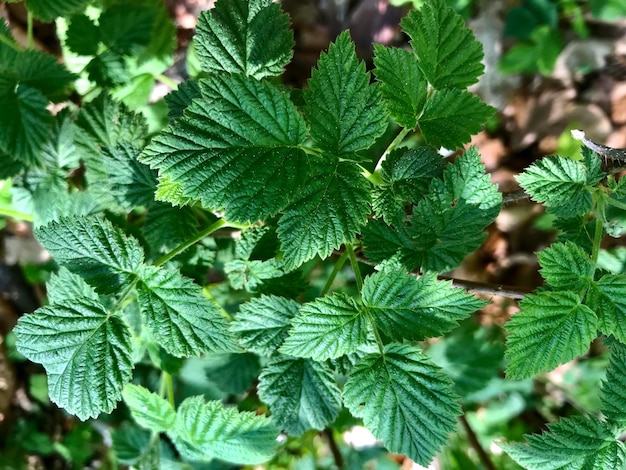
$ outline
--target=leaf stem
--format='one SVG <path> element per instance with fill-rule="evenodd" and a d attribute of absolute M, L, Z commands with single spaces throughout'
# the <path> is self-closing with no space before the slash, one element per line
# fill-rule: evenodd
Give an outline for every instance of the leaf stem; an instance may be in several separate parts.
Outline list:
<path fill-rule="evenodd" d="M 352 268 L 354 272 L 356 282 L 358 291 L 361 292 L 363 284 L 362 276 L 360 270 L 358 266 L 358 261 L 355 254 L 354 250 L 351 244 L 345 244 L 346 250 L 348 254 Z"/>
<path fill-rule="evenodd" d="M 8 46 L 14 50 L 18 52 L 22 51 L 21 50 L 20 47 L 16 44 L 9 38 L 6 36 L 0 34 L 0 43 L 1 43 Z"/>
<path fill-rule="evenodd" d="M 33 28 L 33 16 L 30 10 L 27 10 L 27 48 L 29 49 L 33 49 L 34 45 Z"/>
<path fill-rule="evenodd" d="M 603 225 L 601 216 L 604 211 L 604 205 L 600 202 L 597 209 L 595 228 L 591 258 L 594 268 L 594 270 L 597 263 L 601 242 L 603 235 Z"/>
<path fill-rule="evenodd" d="M 341 255 L 335 264 L 333 270 L 330 275 L 322 291 L 320 296 L 326 295 L 330 289 L 337 275 L 345 263 L 348 258 L 348 252 L 346 249 Z"/>
<path fill-rule="evenodd" d="M 169 77 L 163 74 L 157 74 L 155 78 L 162 83 L 166 85 L 172 89 L 172 90 L 176 90 L 178 87 L 178 83 Z"/>
<path fill-rule="evenodd" d="M 9 209 L 6 209 L 0 208 L 0 216 L 4 216 L 25 221 L 32 222 L 34 221 L 34 216 L 29 214 L 27 214 Z"/>
<path fill-rule="evenodd" d="M 621 209 L 626 210 L 626 204 L 613 198 L 609 198 L 605 201 L 610 205 L 614 205 L 613 206 Z"/>
<path fill-rule="evenodd" d="M 459 419 L 467 435 L 469 443 L 475 450 L 478 455 L 480 461 L 487 470 L 496 470 L 495 466 L 489 455 L 484 449 L 480 443 L 475 432 L 471 427 L 464 414 L 462 414 Z"/>
<path fill-rule="evenodd" d="M 175 409 L 174 391 L 173 386 L 173 382 L 172 377 L 169 373 L 165 372 L 162 373 L 165 374 L 161 377 L 164 379 L 167 392 L 167 396 L 168 400 L 172 407 L 173 408 Z"/>
<path fill-rule="evenodd" d="M 402 128 L 402 129 L 389 145 L 380 158 L 376 165 L 375 170 L 379 170 L 382 166 L 383 161 L 386 159 L 388 154 L 392 151 L 403 141 L 406 136 L 411 130 L 407 128 Z"/>
<path fill-rule="evenodd" d="M 247 227 L 244 225 L 228 222 L 223 219 L 218 220 L 192 238 L 184 242 L 154 262 L 154 266 L 158 266 L 162 265 L 188 248 L 201 240 L 207 236 L 221 228 L 228 227 L 243 229 Z"/>

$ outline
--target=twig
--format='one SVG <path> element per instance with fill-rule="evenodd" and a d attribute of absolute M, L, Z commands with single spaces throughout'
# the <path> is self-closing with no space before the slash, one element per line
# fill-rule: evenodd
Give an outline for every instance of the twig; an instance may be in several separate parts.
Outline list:
<path fill-rule="evenodd" d="M 325 428 L 322 433 L 326 438 L 328 442 L 329 447 L 333 456 L 335 464 L 339 470 L 344 469 L 343 457 L 336 442 L 334 437 L 333 432 L 330 428 Z"/>
<path fill-rule="evenodd" d="M 466 289 L 467 291 L 479 294 L 505 297 L 518 300 L 523 299 L 527 294 L 531 293 L 534 289 L 514 286 L 510 286 L 499 284 L 462 280 L 446 276 L 439 275 L 438 280 L 451 280 L 454 287 Z"/>
<path fill-rule="evenodd" d="M 497 470 L 493 462 L 478 440 L 477 436 L 471 427 L 464 414 L 459 417 L 459 418 L 464 429 L 466 433 L 470 444 L 476 451 L 481 462 L 487 470 Z"/>

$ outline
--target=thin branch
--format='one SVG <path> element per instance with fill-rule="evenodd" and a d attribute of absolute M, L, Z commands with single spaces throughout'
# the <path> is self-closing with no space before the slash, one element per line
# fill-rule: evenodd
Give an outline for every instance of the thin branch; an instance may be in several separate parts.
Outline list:
<path fill-rule="evenodd" d="M 328 442 L 329 447 L 333 456 L 334 462 L 338 469 L 343 469 L 344 467 L 343 457 L 336 442 L 334 437 L 333 432 L 330 428 L 325 428 L 322 433 L 326 438 Z"/>
<path fill-rule="evenodd" d="M 467 435 L 470 445 L 474 448 L 478 455 L 479 459 L 483 465 L 487 470 L 497 470 L 491 458 L 484 449 L 478 440 L 477 435 L 471 427 L 464 414 L 459 417 L 459 419 Z"/>
<path fill-rule="evenodd" d="M 501 296 L 512 299 L 520 300 L 533 291 L 533 288 L 528 288 L 483 282 L 468 281 L 440 275 L 437 279 L 442 280 L 451 280 L 454 287 L 462 288 L 470 292 L 483 295 Z"/>

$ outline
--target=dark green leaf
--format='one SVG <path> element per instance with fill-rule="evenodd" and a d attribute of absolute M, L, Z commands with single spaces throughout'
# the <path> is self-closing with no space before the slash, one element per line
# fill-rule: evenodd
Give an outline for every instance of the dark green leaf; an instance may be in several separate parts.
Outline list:
<path fill-rule="evenodd" d="M 32 13 L 34 17 L 45 22 L 50 22 L 58 17 L 67 16 L 82 10 L 89 2 L 89 0 L 56 0 L 52 1 L 48 0 L 25 0 L 28 11 Z"/>
<path fill-rule="evenodd" d="M 220 0 L 212 10 L 202 13 L 198 21 L 195 45 L 202 68 L 209 73 L 240 73 L 259 79 L 268 76 L 276 76 L 281 74 L 292 56 L 293 34 L 289 27 L 289 19 L 280 9 L 280 5 L 269 0 Z"/>
<path fill-rule="evenodd" d="M 623 292 L 626 292 L 626 276 L 609 274 L 604 276 L 598 281 L 592 283 L 585 303 L 597 314 L 598 320 L 598 328 L 604 335 L 612 335 L 623 343 L 626 343 L 626 297 Z"/>
<path fill-rule="evenodd" d="M 147 46 L 150 40 L 153 24 L 156 18 L 156 9 L 147 6 L 134 4 L 121 4 L 109 7 L 100 15 L 99 24 L 100 38 L 105 45 L 112 51 L 119 54 L 126 55 L 137 53 L 140 48 Z"/>
<path fill-rule="evenodd" d="M 83 14 L 75 15 L 70 18 L 66 33 L 67 37 L 66 42 L 66 46 L 72 51 L 80 55 L 93 56 L 97 55 L 100 41 L 100 31 L 98 27 L 90 18 Z"/>
<path fill-rule="evenodd" d="M 461 411 L 456 394 L 452 391 L 452 381 L 414 345 L 393 343 L 385 346 L 384 356 L 379 353 L 369 355 L 359 361 L 350 375 L 344 387 L 344 402 L 354 416 L 362 417 L 364 423 L 376 437 L 382 439 L 385 445 L 390 451 L 406 455 L 420 465 L 427 465 L 446 442 L 449 434 L 456 430 L 456 417 Z"/>
<path fill-rule="evenodd" d="M 288 434 L 298 436 L 310 429 L 322 430 L 336 418 L 341 408 L 341 393 L 335 382 L 332 369 L 325 364 L 306 359 L 301 359 L 282 356 L 278 356 L 270 361 L 259 377 L 258 393 L 260 398 L 269 406 L 272 417 L 281 428 L 285 430 Z"/>
<path fill-rule="evenodd" d="M 204 356 L 207 360 L 204 369 L 207 378 L 211 383 L 215 384 L 220 391 L 226 394 L 241 394 L 251 389 L 255 380 L 258 376 L 260 371 L 259 359 L 255 354 L 247 353 L 214 353 Z"/>
<path fill-rule="evenodd" d="M 144 226 L 141 228 L 145 239 L 153 250 L 153 254 L 160 253 L 164 253 L 174 249 L 181 244 L 193 238 L 198 232 L 199 226 L 197 218 L 192 208 L 187 207 L 177 208 L 165 203 L 153 202 L 149 207 Z"/>
<path fill-rule="evenodd" d="M 622 426 L 626 423 L 626 346 L 622 343 L 614 341 L 610 343 L 610 361 L 606 371 L 606 377 L 603 382 L 600 397 L 602 404 L 602 412 L 606 417 Z"/>
<path fill-rule="evenodd" d="M 192 100 L 201 97 L 200 88 L 198 82 L 191 80 L 187 81 L 179 84 L 178 88 L 172 91 L 164 97 L 169 109 L 168 118 L 171 119 L 182 117 L 185 109 L 191 104 Z"/>

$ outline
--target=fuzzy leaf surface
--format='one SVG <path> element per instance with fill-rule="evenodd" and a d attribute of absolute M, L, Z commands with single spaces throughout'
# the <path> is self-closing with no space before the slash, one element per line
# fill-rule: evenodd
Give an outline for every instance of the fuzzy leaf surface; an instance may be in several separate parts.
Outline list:
<path fill-rule="evenodd" d="M 482 46 L 474 37 L 472 31 L 466 27 L 463 18 L 459 15 L 443 0 L 435 0 L 427 2 L 418 10 L 413 10 L 402 20 L 401 25 L 403 29 L 411 38 L 411 45 L 419 61 L 419 65 L 430 84 L 436 89 L 440 89 L 448 87 L 465 88 L 477 82 L 484 69 L 482 62 L 483 56 Z"/>
<path fill-rule="evenodd" d="M 378 81 L 381 82 L 381 93 L 390 114 L 397 123 L 406 128 L 413 129 L 417 124 L 417 119 L 426 101 L 428 84 L 419 66 L 415 55 L 408 51 L 398 48 L 385 47 L 379 44 L 374 44 L 374 64 L 376 68 L 374 72 Z"/>
<path fill-rule="evenodd" d="M 272 422 L 264 416 L 259 416 L 251 412 L 240 412 L 234 407 L 227 408 L 219 401 L 205 402 L 202 395 L 185 399 L 178 408 L 175 427 L 168 433 L 172 438 L 176 447 L 185 458 L 196 461 L 207 461 L 214 458 L 226 461 L 233 464 L 250 465 L 260 464 L 267 461 L 274 455 L 278 430 Z"/>
<path fill-rule="evenodd" d="M 563 419 L 559 422 L 548 425 L 549 432 L 538 435 L 527 435 L 527 444 L 508 444 L 501 447 L 519 464 L 529 470 L 599 470 L 625 468 L 626 464 L 626 447 L 623 442 L 616 439 L 614 432 L 608 424 L 593 417 L 586 418 L 581 416 Z"/>
<path fill-rule="evenodd" d="M 462 146 L 470 141 L 472 135 L 476 134 L 481 130 L 483 125 L 494 112 L 493 108 L 483 102 L 477 97 L 468 91 L 456 89 L 445 89 L 435 92 L 424 106 L 423 112 L 418 121 L 419 127 L 427 142 L 434 147 L 444 147 L 450 149 L 455 149 Z"/>
<path fill-rule="evenodd" d="M 378 353 L 368 355 L 357 362 L 344 387 L 343 395 L 345 404 L 354 416 L 363 418 L 363 422 L 377 438 L 382 439 L 385 445 L 390 451 L 406 455 L 419 464 L 427 466 L 448 439 L 448 434 L 456 429 L 456 416 L 461 413 L 450 379 L 440 368 L 436 366 L 414 345 L 393 343 L 385 346 L 384 357 Z"/>
<path fill-rule="evenodd" d="M 533 164 L 515 178 L 533 200 L 544 204 L 554 213 L 561 216 L 570 218 L 587 213 L 591 209 L 592 201 L 591 195 L 587 189 L 587 174 L 583 165 L 579 162 L 561 156 L 554 156 L 545 158 Z"/>
<path fill-rule="evenodd" d="M 270 361 L 259 377 L 258 393 L 260 398 L 269 406 L 273 418 L 281 428 L 291 435 L 298 436 L 310 429 L 322 430 L 336 418 L 341 408 L 341 393 L 335 382 L 332 369 L 326 364 L 307 359 L 278 356 Z"/>
<path fill-rule="evenodd" d="M 277 296 L 263 295 L 241 305 L 239 313 L 230 325 L 231 331 L 237 335 L 240 344 L 245 348 L 261 355 L 270 356 L 274 355 L 287 336 L 291 323 L 291 319 L 299 313 L 300 304 L 290 299 Z"/>
<path fill-rule="evenodd" d="M 598 319 L 595 313 L 588 307 L 582 304 L 580 298 L 570 290 L 560 292 L 544 292 L 526 296 L 520 303 L 521 311 L 513 316 L 506 326 L 508 332 L 506 356 L 508 360 L 507 378 L 526 378 L 540 372 L 549 371 L 561 364 L 585 353 L 597 333 Z"/>
<path fill-rule="evenodd" d="M 212 74 L 244 74 L 260 80 L 265 77 L 280 75 L 291 58 L 294 44 L 293 34 L 290 28 L 288 16 L 281 12 L 280 5 L 269 0 L 222 0 L 217 2 L 214 9 L 201 13 L 197 24 L 196 51 L 203 69 Z"/>
<path fill-rule="evenodd" d="M 393 340 L 400 341 L 404 339 L 421 340 L 427 337 L 438 337 L 458 326 L 458 322 L 477 310 L 483 307 L 486 303 L 460 289 L 451 288 L 451 281 L 438 281 L 435 275 L 424 275 L 418 279 L 401 271 L 383 272 L 369 275 L 364 281 L 362 292 L 363 302 L 373 316 L 378 327 Z"/>
<path fill-rule="evenodd" d="M 321 149 L 334 155 L 354 158 L 354 152 L 370 147 L 378 137 L 382 135 L 387 126 L 386 111 L 377 87 L 369 84 L 370 78 L 365 69 L 365 64 L 358 59 L 348 31 L 343 31 L 329 47 L 328 52 L 321 55 L 317 69 L 313 68 L 308 88 L 304 90 L 306 104 L 304 112 L 310 127 L 311 135 Z"/>
<path fill-rule="evenodd" d="M 116 228 L 107 220 L 100 217 L 89 218 L 77 217 L 68 217 L 39 228 L 35 233 L 37 238 L 59 264 L 65 265 L 71 271 L 83 277 L 87 283 L 94 287 L 98 292 L 108 294 L 118 292 L 120 288 L 131 283 L 144 259 L 143 251 L 136 239 L 126 236 L 120 229 Z"/>
<path fill-rule="evenodd" d="M 588 286 L 593 275 L 594 267 L 588 254 L 574 243 L 567 241 L 564 243 L 555 243 L 538 254 L 538 260 L 541 267 L 541 274 L 549 285 L 558 288 L 566 288 L 575 292 Z"/>
<path fill-rule="evenodd" d="M 124 388 L 122 395 L 125 402 L 130 410 L 134 420 L 141 426 L 155 432 L 165 432 L 170 429 L 174 425 L 176 418 L 175 410 L 167 400 L 143 387 L 128 383 Z"/>
<path fill-rule="evenodd" d="M 612 335 L 623 343 L 626 343 L 626 298 L 624 295 L 626 288 L 626 276 L 622 275 L 605 275 L 598 281 L 592 283 L 587 297 L 586 304 L 598 315 L 598 328 L 604 335 Z"/>
<path fill-rule="evenodd" d="M 50 397 L 53 402 L 83 420 L 96 417 L 102 412 L 111 412 L 121 398 L 122 388 L 130 380 L 133 368 L 131 334 L 124 320 L 117 314 L 109 314 L 97 300 L 86 298 L 73 298 L 38 309 L 35 313 L 21 317 L 15 329 L 18 351 L 32 361 L 42 364 L 46 370 Z"/>
<path fill-rule="evenodd" d="M 302 305 L 299 314 L 292 319 L 292 327 L 287 338 L 280 349 L 281 353 L 301 357 L 309 357 L 319 361 L 342 356 L 356 351 L 358 347 L 366 342 L 369 327 L 366 319 L 353 299 L 341 293 L 330 296 L 321 297 L 312 302 Z"/>
<path fill-rule="evenodd" d="M 201 82 L 202 97 L 193 101 L 183 116 L 172 123 L 147 146 L 140 160 L 159 170 L 161 176 L 166 175 L 170 181 L 181 185 L 185 196 L 200 200 L 205 207 L 213 209 L 225 209 L 227 219 L 241 222 L 262 219 L 283 209 L 308 173 L 308 158 L 298 146 L 303 142 L 306 131 L 305 123 L 285 92 L 268 82 L 261 82 L 238 75 L 220 74 Z"/>
<path fill-rule="evenodd" d="M 356 235 L 365 224 L 370 210 L 369 182 L 361 175 L 360 168 L 351 162 L 333 160 L 328 162 L 320 162 L 302 186 L 301 190 L 289 206 L 279 221 L 278 234 L 285 257 L 286 269 L 294 268 L 318 255 L 324 259 L 343 244 L 354 240 Z"/>
<path fill-rule="evenodd" d="M 152 337 L 171 354 L 178 357 L 189 357 L 203 352 L 240 351 L 228 329 L 228 324 L 215 305 L 201 295 L 200 288 L 189 279 L 184 277 L 177 271 L 151 266 L 144 266 L 140 274 L 141 280 L 137 287 L 139 304 Z"/>
<path fill-rule="evenodd" d="M 95 301 L 99 301 L 98 296 L 93 288 L 86 283 L 79 275 L 73 273 L 64 267 L 61 267 L 57 273 L 53 273 L 46 286 L 47 295 L 49 304 L 54 304 L 62 302 L 65 300 L 69 301 L 75 299 L 88 298 Z"/>
<path fill-rule="evenodd" d="M 606 372 L 606 376 L 603 382 L 600 397 L 602 404 L 602 413 L 609 419 L 622 425 L 626 424 L 626 345 L 613 340 L 610 345 L 610 360 Z"/>

